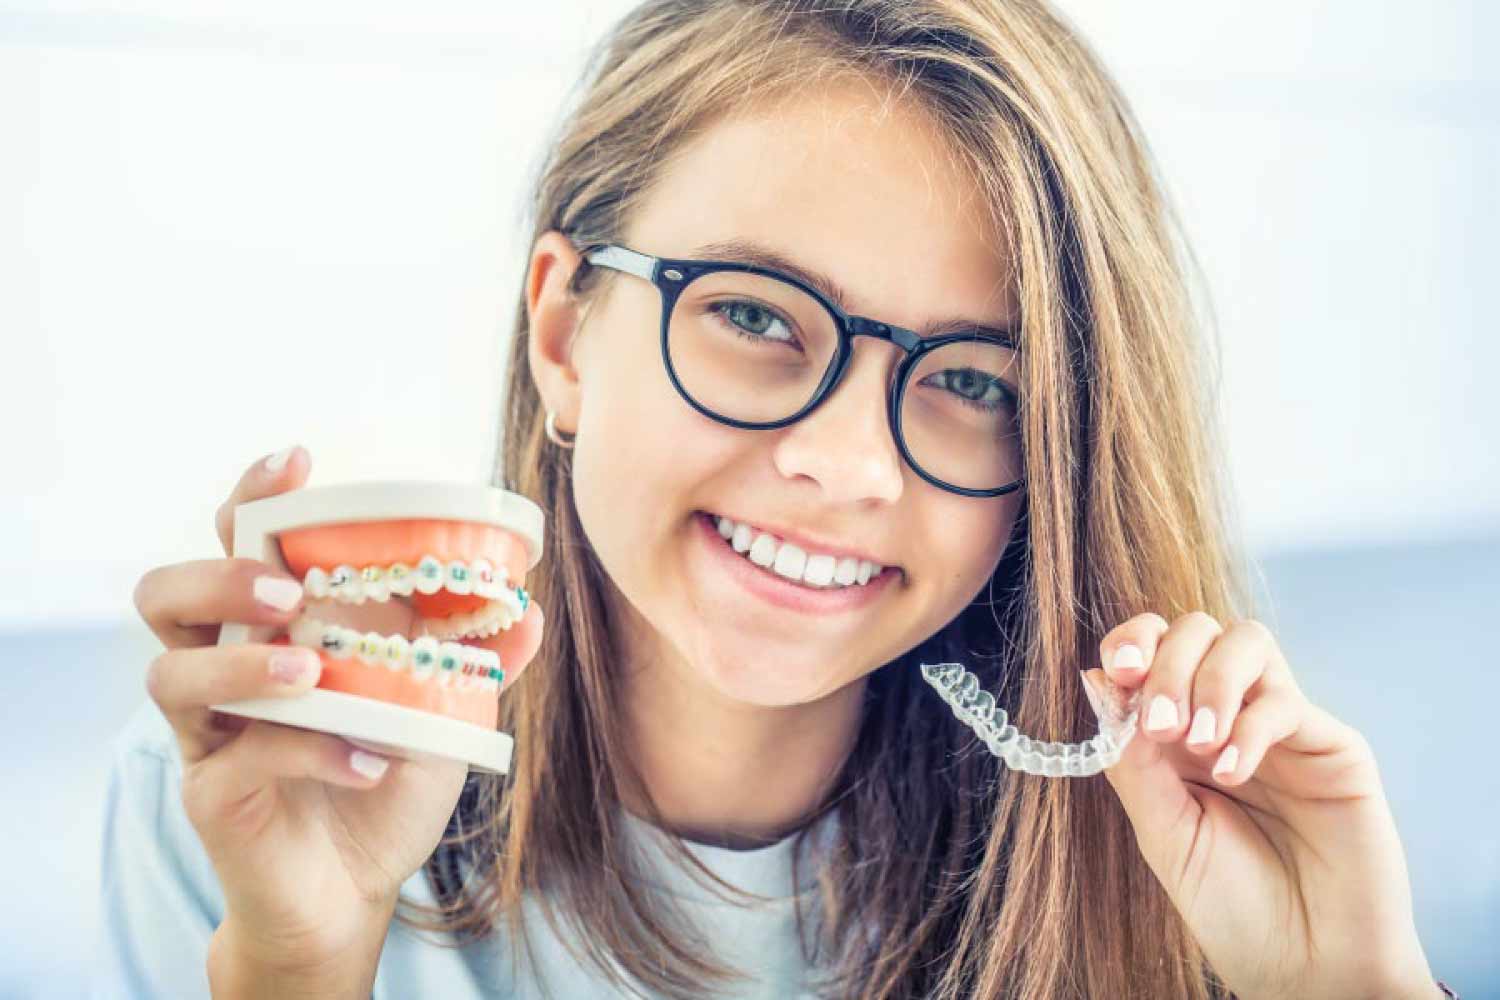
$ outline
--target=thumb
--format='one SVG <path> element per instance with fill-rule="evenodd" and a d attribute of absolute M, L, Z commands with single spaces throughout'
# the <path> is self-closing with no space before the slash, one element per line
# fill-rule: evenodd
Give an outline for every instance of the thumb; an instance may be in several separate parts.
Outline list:
<path fill-rule="evenodd" d="M 1103 773 L 1116 792 L 1133 828 L 1141 854 L 1169 892 L 1174 892 L 1203 810 L 1167 756 L 1164 745 L 1137 735 L 1131 736 L 1117 763 Z M 1118 733 L 1120 694 L 1101 667 L 1079 672 L 1091 705 L 1100 716 L 1101 728 L 1112 727 Z"/>

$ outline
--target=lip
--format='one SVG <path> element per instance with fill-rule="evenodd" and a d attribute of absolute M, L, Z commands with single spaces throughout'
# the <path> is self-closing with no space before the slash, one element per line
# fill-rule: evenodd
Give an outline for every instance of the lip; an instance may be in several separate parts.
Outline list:
<path fill-rule="evenodd" d="M 826 544 L 789 530 L 785 530 L 773 525 L 767 525 L 747 519 L 741 519 L 730 514 L 721 514 L 738 524 L 745 523 L 760 531 L 768 532 L 783 542 L 789 542 L 809 553 L 826 554 L 838 559 L 851 558 L 867 561 L 885 568 L 901 568 L 868 554 L 831 544 Z M 716 519 L 721 513 L 698 511 L 700 515 L 707 516 L 717 532 Z"/>
<path fill-rule="evenodd" d="M 697 525 L 694 532 L 704 544 L 709 559 L 754 595 L 777 607 L 809 614 L 830 615 L 846 613 L 864 608 L 880 597 L 899 571 L 893 567 L 884 567 L 880 575 L 872 578 L 865 584 L 832 589 L 815 589 L 792 582 L 751 562 L 747 557 L 736 552 L 719 533 L 713 516 L 699 511 L 692 516 Z"/>

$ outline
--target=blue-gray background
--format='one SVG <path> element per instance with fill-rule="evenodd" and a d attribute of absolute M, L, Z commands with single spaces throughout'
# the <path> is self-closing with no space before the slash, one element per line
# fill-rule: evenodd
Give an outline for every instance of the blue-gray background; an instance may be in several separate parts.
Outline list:
<path fill-rule="evenodd" d="M 73 996 L 85 971 L 78 955 L 95 932 L 98 837 L 108 742 L 137 701 L 154 642 L 133 619 L 129 590 L 147 566 L 215 554 L 211 514 L 245 464 L 295 441 L 311 447 L 316 483 L 378 477 L 482 479 L 495 435 L 496 394 L 525 252 L 518 215 L 528 179 L 590 43 L 628 1 L 563 0 L 543 5 L 467 0 L 395 6 L 332 0 L 0 0 L 0 438 L 8 470 L 0 496 L 0 635 L 12 664 L 1 680 L 0 845 L 9 864 L 0 930 L 0 996 Z M 1500 597 L 1500 394 L 1492 389 L 1500 358 L 1488 292 L 1500 267 L 1498 6 L 1472 1 L 1063 2 L 1119 79 L 1140 118 L 1201 261 L 1218 327 L 1225 445 L 1246 537 L 1262 566 L 1271 623 L 1309 694 L 1371 738 L 1407 848 L 1419 922 L 1434 969 L 1471 997 L 1500 997 L 1500 849 L 1490 675 Z"/>

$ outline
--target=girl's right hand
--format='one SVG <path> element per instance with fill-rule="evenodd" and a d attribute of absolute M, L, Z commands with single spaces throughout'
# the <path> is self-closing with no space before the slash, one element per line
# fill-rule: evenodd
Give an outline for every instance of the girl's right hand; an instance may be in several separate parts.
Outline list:
<path fill-rule="evenodd" d="M 152 568 L 140 579 L 134 593 L 137 610 L 168 649 L 149 666 L 146 688 L 176 733 L 183 762 L 182 803 L 220 879 L 227 910 L 210 948 L 209 968 L 216 992 L 234 992 L 253 979 L 267 994 L 294 983 L 367 996 L 400 886 L 429 857 L 439 841 L 464 785 L 466 766 L 437 758 L 405 760 L 366 753 L 337 736 L 214 712 L 209 705 L 257 697 L 296 697 L 315 685 L 321 668 L 316 654 L 301 647 L 251 643 L 216 646 L 219 625 L 227 621 L 285 628 L 298 616 L 302 600 L 299 582 L 257 560 L 226 557 Z M 233 511 L 239 503 L 299 488 L 309 475 L 310 457 L 297 447 L 277 470 L 259 461 L 247 471 L 215 518 L 226 556 L 233 552 Z M 509 684 L 537 648 L 540 612 L 514 627 L 515 658 L 502 654 Z"/>

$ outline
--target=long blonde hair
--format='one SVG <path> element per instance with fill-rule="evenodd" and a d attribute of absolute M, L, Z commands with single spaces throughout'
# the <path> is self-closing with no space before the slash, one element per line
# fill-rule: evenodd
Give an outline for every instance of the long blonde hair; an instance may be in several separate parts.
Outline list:
<path fill-rule="evenodd" d="M 1092 725 L 1076 671 L 1096 665 L 1103 633 L 1136 613 L 1206 611 L 1226 622 L 1252 614 L 1247 562 L 1233 542 L 1231 510 L 1220 467 L 1212 361 L 1187 277 L 1191 265 L 1131 112 L 1094 55 L 1047 4 L 1033 0 L 646 0 L 601 41 L 536 183 L 532 240 L 554 228 L 582 243 L 616 239 L 674 150 L 715 119 L 841 73 L 857 73 L 924 111 L 985 198 L 998 245 L 1012 248 L 1021 313 L 1022 415 L 1027 482 L 1014 535 L 987 591 L 940 633 L 872 674 L 857 741 L 822 812 L 838 811 L 837 839 L 819 874 L 821 919 L 807 949 L 834 997 L 1210 997 L 1224 994 L 1138 850 L 1124 812 L 1104 779 L 1051 780 L 1008 772 L 954 720 L 918 675 L 918 660 L 955 657 L 977 671 L 1024 731 L 1080 740 Z M 585 956 L 620 986 L 620 973 L 663 996 L 698 997 L 736 970 L 722 968 L 637 881 L 618 826 L 622 787 L 641 789 L 617 715 L 615 631 L 603 596 L 610 585 L 581 527 L 571 494 L 568 454 L 544 439 L 542 406 L 529 369 L 524 290 L 515 313 L 497 484 L 536 499 L 548 516 L 550 553 L 527 581 L 548 615 L 539 657 L 502 701 L 500 726 L 517 737 L 516 770 L 507 781 L 472 779 L 427 873 L 441 906 L 403 909 L 402 920 L 468 940 L 503 925 L 520 936 L 522 896 L 542 899 L 549 922 L 576 930 Z M 603 294 L 611 275 L 584 266 L 572 289 L 582 299 Z"/>

